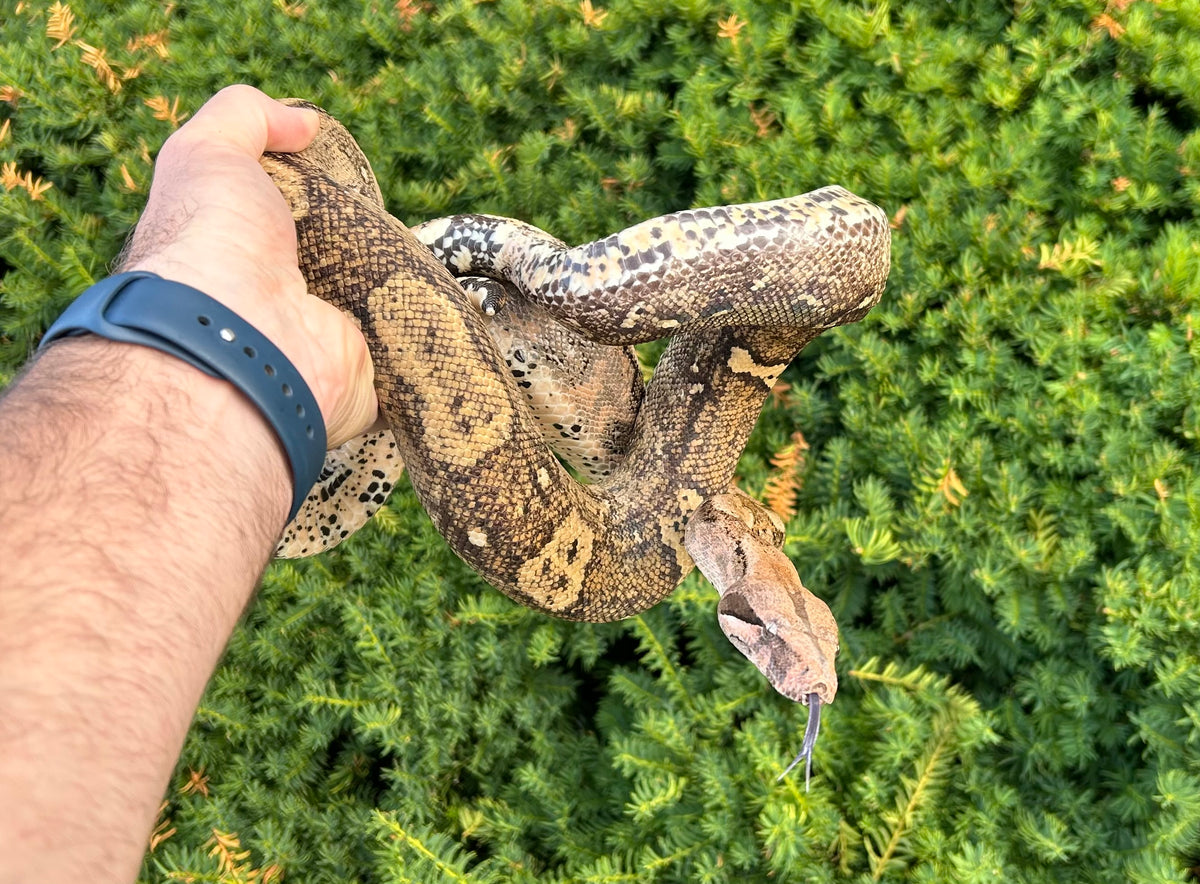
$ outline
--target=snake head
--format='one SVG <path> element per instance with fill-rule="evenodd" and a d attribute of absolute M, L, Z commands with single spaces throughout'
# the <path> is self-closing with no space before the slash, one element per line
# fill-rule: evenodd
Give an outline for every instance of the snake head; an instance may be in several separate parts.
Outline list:
<path fill-rule="evenodd" d="M 718 621 L 725 635 L 766 677 L 775 689 L 788 698 L 809 706 L 809 716 L 801 751 L 779 777 L 780 782 L 801 760 L 805 761 L 805 788 L 807 792 L 811 774 L 811 764 L 819 731 L 821 706 L 832 701 L 838 688 L 834 661 L 838 649 L 836 623 L 827 605 L 804 588 L 792 568 L 792 580 L 782 583 L 746 579 L 722 598 L 718 606 Z"/>
<path fill-rule="evenodd" d="M 838 649 L 837 625 L 827 605 L 804 587 L 792 563 L 779 547 L 785 537 L 780 519 L 738 491 L 710 497 L 694 512 L 686 528 L 684 542 L 689 555 L 721 595 L 717 613 L 720 628 L 733 645 L 755 665 L 781 695 L 808 706 L 809 716 L 801 752 L 782 774 L 780 780 L 802 760 L 806 761 L 806 789 L 820 724 L 821 705 L 833 702 L 838 687 L 834 663 Z"/>
<path fill-rule="evenodd" d="M 721 629 L 733 645 L 754 664 L 780 694 L 794 701 L 808 704 L 810 695 L 815 695 L 821 703 L 832 703 L 837 690 L 837 677 L 834 663 L 838 647 L 836 623 L 827 605 L 803 587 L 789 563 L 790 580 L 781 581 L 749 575 L 728 591 L 718 604 L 718 621 Z"/>
<path fill-rule="evenodd" d="M 710 497 L 693 513 L 687 525 L 684 540 L 688 554 L 721 595 L 717 613 L 720 627 L 732 644 L 755 665 L 777 691 L 793 701 L 808 704 L 810 695 L 816 695 L 822 704 L 832 703 L 837 691 L 837 677 L 834 665 L 838 647 L 838 628 L 827 605 L 804 587 L 794 566 L 780 548 L 784 537 L 783 525 L 777 516 L 744 494 L 733 492 Z"/>

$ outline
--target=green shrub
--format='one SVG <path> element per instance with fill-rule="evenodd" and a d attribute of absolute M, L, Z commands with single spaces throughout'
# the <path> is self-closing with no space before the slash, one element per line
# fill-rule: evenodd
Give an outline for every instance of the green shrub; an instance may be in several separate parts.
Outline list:
<path fill-rule="evenodd" d="M 318 101 L 346 122 L 373 160 L 392 211 L 410 221 L 471 209 L 517 216 L 578 242 L 679 207 L 773 198 L 836 181 L 884 206 L 894 221 L 894 268 L 885 301 L 860 325 L 823 336 L 801 356 L 766 410 L 739 470 L 747 489 L 798 487 L 787 549 L 808 585 L 829 600 L 843 630 L 841 694 L 826 716 L 811 793 L 773 779 L 798 746 L 805 711 L 777 697 L 718 633 L 712 589 L 695 575 L 660 607 L 621 625 L 564 624 L 524 610 L 482 584 L 445 548 L 406 487 L 363 534 L 320 560 L 274 565 L 199 709 L 142 875 L 145 881 L 589 881 L 1160 882 L 1194 880 L 1200 857 L 1200 476 L 1197 469 L 1200 375 L 1200 7 L 1188 0 L 1039 3 L 800 0 L 443 0 L 72 4 L 73 21 L 41 0 L 0 0 L 0 273 L 0 384 L 10 380 L 56 313 L 110 263 L 143 203 L 157 146 L 209 93 L 234 80 Z"/>

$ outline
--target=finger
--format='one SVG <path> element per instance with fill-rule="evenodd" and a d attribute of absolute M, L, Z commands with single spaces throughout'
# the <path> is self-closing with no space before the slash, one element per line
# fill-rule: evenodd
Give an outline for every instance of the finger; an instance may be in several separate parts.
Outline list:
<path fill-rule="evenodd" d="M 295 152 L 306 147 L 315 136 L 319 123 L 316 113 L 308 109 L 291 107 L 281 104 L 255 88 L 245 85 L 237 85 L 224 88 L 212 98 L 176 133 L 179 140 L 202 142 L 210 148 L 227 147 L 255 160 L 265 151 Z"/>
<path fill-rule="evenodd" d="M 310 144 L 318 132 L 320 122 L 317 112 L 307 108 L 287 106 L 273 99 L 269 99 L 269 103 L 265 107 L 268 129 L 265 151 L 296 152 L 302 150 Z"/>

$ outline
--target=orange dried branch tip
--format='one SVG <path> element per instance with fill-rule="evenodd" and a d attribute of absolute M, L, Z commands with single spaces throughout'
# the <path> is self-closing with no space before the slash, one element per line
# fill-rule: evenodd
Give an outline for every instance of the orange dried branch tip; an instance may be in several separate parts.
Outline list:
<path fill-rule="evenodd" d="M 122 186 L 125 191 L 131 193 L 135 193 L 140 189 L 127 168 L 126 164 L 122 163 L 119 170 L 122 178 Z"/>
<path fill-rule="evenodd" d="M 161 95 L 144 100 L 144 104 L 152 110 L 155 119 L 168 122 L 175 128 L 190 115 L 187 112 L 180 114 L 178 97 L 169 102 L 166 97 Z"/>
<path fill-rule="evenodd" d="M 737 45 L 739 32 L 747 25 L 747 22 L 740 20 L 736 14 L 731 14 L 729 17 L 718 22 L 718 38 L 730 40 L 733 45 Z"/>
<path fill-rule="evenodd" d="M 200 794 L 205 797 L 209 797 L 208 783 L 208 777 L 204 772 L 204 767 L 197 771 L 189 769 L 189 780 L 180 788 L 180 792 L 185 795 L 194 794 Z"/>
<path fill-rule="evenodd" d="M 50 48 L 55 51 L 60 48 L 74 36 L 75 30 L 75 16 L 69 6 L 57 1 L 50 7 L 46 28 L 46 33 L 49 38 L 56 41 L 55 45 Z"/>
<path fill-rule="evenodd" d="M 250 851 L 241 849 L 240 840 L 236 833 L 226 833 L 214 828 L 212 837 L 205 845 L 212 845 L 208 855 L 217 859 L 221 875 L 241 879 L 244 868 L 241 864 L 250 856 Z"/>
<path fill-rule="evenodd" d="M 947 464 L 946 471 L 939 483 L 936 490 L 943 495 L 952 506 L 958 506 L 969 493 L 961 481 L 953 467 Z"/>
<path fill-rule="evenodd" d="M 18 187 L 22 186 L 22 180 L 16 169 L 16 164 L 14 160 L 3 164 L 0 168 L 0 186 L 4 187 L 6 191 L 10 191 Z"/>
<path fill-rule="evenodd" d="M 11 119 L 5 119 L 0 125 L 0 144 L 3 144 L 7 139 L 11 130 Z"/>
<path fill-rule="evenodd" d="M 153 853 L 157 847 L 177 833 L 177 828 L 173 826 L 170 819 L 165 819 L 154 830 L 150 836 L 148 850 Z"/>
<path fill-rule="evenodd" d="M 15 108 L 23 94 L 17 87 L 10 85 L 0 86 L 0 101 L 10 104 Z"/>
<path fill-rule="evenodd" d="M 0 166 L 0 186 L 4 187 L 7 192 L 18 188 L 25 189 L 29 194 L 31 199 L 35 201 L 41 200 L 46 192 L 53 187 L 53 182 L 46 182 L 39 177 L 35 180 L 31 172 L 26 171 L 23 175 L 17 171 L 15 162 L 8 162 Z"/>
<path fill-rule="evenodd" d="M 126 49 L 132 53 L 142 49 L 148 49 L 152 51 L 161 59 L 167 59 L 170 55 L 166 40 L 167 36 L 167 30 L 163 30 L 131 38 L 126 45 Z"/>
<path fill-rule="evenodd" d="M 1091 23 L 1092 29 L 1097 30 L 1104 29 L 1112 39 L 1118 39 L 1126 32 L 1126 28 L 1106 13 L 1100 13 Z"/>
<path fill-rule="evenodd" d="M 403 31 L 407 31 L 411 30 L 413 20 L 424 11 L 428 9 L 428 5 L 420 0 L 398 0 L 395 5 L 395 10 L 400 21 L 400 26 Z"/>
<path fill-rule="evenodd" d="M 276 0 L 276 7 L 286 15 L 292 18 L 299 19 L 304 17 L 307 12 L 307 6 L 303 3 L 290 3 L 285 0 Z"/>
<path fill-rule="evenodd" d="M 568 142 L 573 141 L 578 131 L 577 125 L 572 118 L 568 117 L 563 120 L 561 127 L 552 130 L 551 134 L 560 139 Z"/>
<path fill-rule="evenodd" d="M 150 852 L 154 852 L 159 845 L 174 835 L 177 831 L 169 817 L 163 817 L 164 812 L 168 806 L 168 802 L 164 800 L 160 805 L 157 816 L 159 818 L 149 839 L 149 844 L 148 848 Z"/>
<path fill-rule="evenodd" d="M 93 68 L 100 80 L 111 92 L 115 93 L 121 90 L 122 84 L 107 59 L 107 50 L 92 46 L 80 40 L 75 40 L 74 45 L 80 48 L 83 52 L 81 59 L 83 63 Z"/>
<path fill-rule="evenodd" d="M 796 497 L 802 483 L 799 474 L 803 469 L 806 460 L 805 453 L 809 447 L 801 431 L 795 431 L 791 437 L 791 441 L 776 452 L 771 459 L 772 471 L 764 486 L 763 496 L 768 507 L 785 522 L 796 514 Z"/>
<path fill-rule="evenodd" d="M 247 860 L 251 854 L 250 850 L 242 848 L 239 838 L 236 833 L 225 833 L 213 828 L 213 835 L 205 846 L 212 845 L 208 855 L 217 858 L 222 884 L 269 884 L 282 881 L 284 874 L 282 867 L 277 864 L 272 864 L 260 869 L 253 867 Z"/>
<path fill-rule="evenodd" d="M 791 401 L 791 384 L 782 380 L 778 380 L 772 387 L 770 394 L 770 401 L 772 406 L 781 407 L 785 407 L 789 405 Z"/>
<path fill-rule="evenodd" d="M 579 8 L 583 18 L 585 26 L 592 28 L 600 28 L 608 14 L 606 10 L 594 8 L 591 0 L 581 0 Z"/>
<path fill-rule="evenodd" d="M 751 119 L 755 126 L 758 137 L 766 137 L 771 131 L 777 120 L 776 116 L 770 109 L 766 108 L 759 110 L 755 108 L 751 105 L 749 111 Z"/>

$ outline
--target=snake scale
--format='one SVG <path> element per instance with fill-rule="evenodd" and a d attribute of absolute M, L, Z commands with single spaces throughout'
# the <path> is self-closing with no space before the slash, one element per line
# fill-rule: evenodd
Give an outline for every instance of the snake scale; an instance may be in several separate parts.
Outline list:
<path fill-rule="evenodd" d="M 525 606 L 571 620 L 610 621 L 643 612 L 669 594 L 696 564 L 719 590 L 718 619 L 724 632 L 782 694 L 811 708 L 802 758 L 810 759 L 821 707 L 835 697 L 837 628 L 826 605 L 805 589 L 780 547 L 784 536 L 779 519 L 731 485 L 737 462 L 771 386 L 794 356 L 822 330 L 861 319 L 880 298 L 890 266 L 890 228 L 883 210 L 837 186 L 771 202 L 685 211 L 646 221 L 601 240 L 571 248 L 523 222 L 483 215 L 461 215 L 408 228 L 387 213 L 369 163 L 344 127 L 308 102 L 289 101 L 319 111 L 322 123 L 316 142 L 298 154 L 267 154 L 261 162 L 292 207 L 300 261 L 310 291 L 348 312 L 364 333 L 375 368 L 379 402 L 388 430 L 369 434 L 330 453 L 320 480 L 282 538 L 277 556 L 312 555 L 350 535 L 382 502 L 405 466 L 419 499 L 445 540 L 482 578 Z M 670 336 L 669 342 L 645 391 L 628 345 Z M 590 409 L 572 389 L 591 382 L 600 378 Z M 556 457 L 555 450 L 584 478 L 580 482 Z"/>

